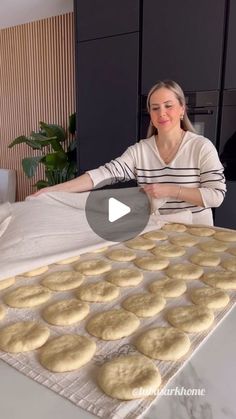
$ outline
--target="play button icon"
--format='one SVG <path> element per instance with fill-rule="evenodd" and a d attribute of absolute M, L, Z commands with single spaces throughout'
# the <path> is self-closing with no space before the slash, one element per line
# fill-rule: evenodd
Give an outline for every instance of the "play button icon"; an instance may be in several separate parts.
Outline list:
<path fill-rule="evenodd" d="M 135 237 L 141 233 L 149 221 L 150 213 L 150 203 L 146 194 L 138 187 L 134 187 L 132 188 L 109 189 L 91 190 L 87 199 L 85 208 L 87 221 L 90 226 L 95 233 L 102 238 L 108 241 L 117 242 L 125 241 Z"/>

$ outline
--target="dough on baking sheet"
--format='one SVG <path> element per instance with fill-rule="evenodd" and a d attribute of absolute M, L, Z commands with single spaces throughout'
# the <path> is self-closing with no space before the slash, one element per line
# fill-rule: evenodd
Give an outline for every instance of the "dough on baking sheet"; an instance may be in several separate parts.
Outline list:
<path fill-rule="evenodd" d="M 56 264 L 63 265 L 70 264 L 78 260 L 81 257 L 79 255 L 71 257 L 55 262 Z"/>
<path fill-rule="evenodd" d="M 198 266 L 188 263 L 181 263 L 177 264 L 174 264 L 168 267 L 166 271 L 166 274 L 170 277 L 176 279 L 185 280 L 189 280 L 198 279 L 202 276 L 204 272 L 202 268 L 203 267 Z"/>
<path fill-rule="evenodd" d="M 208 252 L 224 252 L 228 247 L 227 243 L 221 242 L 217 240 L 212 239 L 212 240 L 205 241 L 201 243 L 199 243 L 198 247 L 202 250 Z"/>
<path fill-rule="evenodd" d="M 61 326 L 65 326 L 73 324 L 79 322 L 87 316 L 89 312 L 89 306 L 87 303 L 81 302 L 75 299 L 67 299 L 65 300 L 61 300 L 54 303 L 48 306 L 43 310 L 42 315 L 44 319 L 49 323 L 53 325 Z"/>
<path fill-rule="evenodd" d="M 120 400 L 129 400 L 147 397 L 154 395 L 161 383 L 161 376 L 158 369 L 152 361 L 143 355 L 128 355 L 126 356 L 121 356 L 105 363 L 100 369 L 98 373 L 98 384 L 100 387 L 107 395 Z"/>
<path fill-rule="evenodd" d="M 30 351 L 38 348 L 42 346 L 47 340 L 49 338 L 50 332 L 49 328 L 42 324 L 38 323 L 34 321 L 22 321 L 9 325 L 5 327 L 0 330 L 0 348 L 2 351 L 15 353 L 22 352 Z"/>
<path fill-rule="evenodd" d="M 233 258 L 225 259 L 226 260 L 222 261 L 221 265 L 224 266 L 222 267 L 229 271 L 236 272 L 236 257 L 231 257 Z"/>
<path fill-rule="evenodd" d="M 137 237 L 137 238 L 124 242 L 125 245 L 130 248 L 136 250 L 149 250 L 155 247 L 155 242 L 149 239 L 145 239 L 141 237 Z"/>
<path fill-rule="evenodd" d="M 201 279 L 206 284 L 216 288 L 229 290 L 232 289 L 236 289 L 236 274 L 235 272 L 225 271 L 221 270 L 223 271 L 218 271 L 205 273 Z"/>
<path fill-rule="evenodd" d="M 83 274 L 88 276 L 99 275 L 106 272 L 110 271 L 112 267 L 112 265 L 103 260 L 93 259 L 88 260 L 80 261 L 72 267 L 77 271 L 81 272 Z"/>
<path fill-rule="evenodd" d="M 0 320 L 2 320 L 5 316 L 5 310 L 4 306 L 0 304 Z"/>
<path fill-rule="evenodd" d="M 184 232 L 188 229 L 187 228 L 185 225 L 176 223 L 168 223 L 170 224 L 166 224 L 163 226 L 162 227 L 163 230 L 171 232 Z"/>
<path fill-rule="evenodd" d="M 127 249 L 123 248 L 125 249 L 115 249 L 110 251 L 105 254 L 106 257 L 114 261 L 126 262 L 134 260 L 136 258 L 136 254 L 131 250 Z"/>
<path fill-rule="evenodd" d="M 199 252 L 194 254 L 190 257 L 190 261 L 198 265 L 207 267 L 216 266 L 220 264 L 221 260 L 221 258 L 217 255 L 210 252 Z"/>
<path fill-rule="evenodd" d="M 234 248 L 229 248 L 227 251 L 231 254 L 235 256 L 236 256 L 236 247 L 232 247 Z"/>
<path fill-rule="evenodd" d="M 15 277 L 11 277 L 6 279 L 0 280 L 0 290 L 1 290 L 5 289 L 9 287 L 15 283 Z"/>
<path fill-rule="evenodd" d="M 132 295 L 126 299 L 122 302 L 122 307 L 129 311 L 133 312 L 136 316 L 141 317 L 151 317 L 155 315 L 161 311 L 164 307 L 166 302 L 164 298 L 160 295 L 159 296 L 148 293 L 142 293 L 138 294 Z"/>
<path fill-rule="evenodd" d="M 215 239 L 225 242 L 236 242 L 236 232 L 230 231 L 216 231 L 215 235 L 214 236 Z"/>
<path fill-rule="evenodd" d="M 186 252 L 186 250 L 182 247 L 171 244 L 162 244 L 164 245 L 159 245 L 150 251 L 155 255 L 157 256 L 168 257 L 178 257 L 183 256 Z"/>
<path fill-rule="evenodd" d="M 194 246 L 198 243 L 200 238 L 195 237 L 190 235 L 184 234 L 179 234 L 181 235 L 174 236 L 169 239 L 171 243 L 176 245 L 186 247 L 190 247 Z"/>
<path fill-rule="evenodd" d="M 62 335 L 51 340 L 47 342 L 44 346 L 40 351 L 39 356 L 39 361 L 42 366 L 51 371 L 56 372 L 63 372 L 72 371 L 81 367 L 90 361 L 94 354 L 96 350 L 96 343 L 87 337 L 74 334 L 68 334 L 66 335 Z"/>
<path fill-rule="evenodd" d="M 11 307 L 20 308 L 28 308 L 36 306 L 41 304 L 47 301 L 51 297 L 52 293 L 49 289 L 40 285 L 31 285 L 29 286 L 22 286 L 13 290 L 4 296 L 4 302 Z"/>
<path fill-rule="evenodd" d="M 119 288 L 111 283 L 104 281 L 99 281 L 99 282 L 87 284 L 80 287 L 78 289 L 76 292 L 76 297 L 79 298 L 84 301 L 93 302 L 106 302 L 111 301 L 118 297 L 120 292 Z"/>
<path fill-rule="evenodd" d="M 90 252 L 91 253 L 102 253 L 108 249 L 108 246 L 103 246 L 105 247 L 101 247 Z"/>
<path fill-rule="evenodd" d="M 143 276 L 142 272 L 134 268 L 124 268 L 122 269 L 114 269 L 105 276 L 105 280 L 110 282 L 115 285 L 122 287 L 131 287 L 137 285 L 143 280 Z"/>
<path fill-rule="evenodd" d="M 130 312 L 123 309 L 115 309 L 107 311 L 98 313 L 91 318 L 88 322 L 86 326 L 87 331 L 92 335 L 105 340 L 114 340 L 123 338 L 123 337 L 131 335 L 140 325 L 140 321 L 138 317 L 134 314 Z"/>
<path fill-rule="evenodd" d="M 134 262 L 135 265 L 142 269 L 152 271 L 161 270 L 166 268 L 169 264 L 169 260 L 163 257 L 153 256 L 141 256 L 143 257 L 136 258 L 136 259 Z"/>
<path fill-rule="evenodd" d="M 214 320 L 214 315 L 212 311 L 206 307 L 202 306 L 190 305 L 188 306 L 182 306 L 169 309 L 167 313 L 167 319 L 170 324 L 174 326 L 183 331 L 192 333 L 193 332 L 200 332 L 205 330 L 209 328 L 212 324 Z"/>
<path fill-rule="evenodd" d="M 192 301 L 196 304 L 199 304 L 207 307 L 211 309 L 219 309 L 224 307 L 228 304 L 230 300 L 228 294 L 227 294 L 223 291 L 216 288 L 202 287 L 200 288 L 192 289 L 190 292 L 190 297 Z"/>
<path fill-rule="evenodd" d="M 189 227 L 187 231 L 191 234 L 194 235 L 202 237 L 207 237 L 211 236 L 215 234 L 215 230 L 211 228 L 203 227 Z"/>
<path fill-rule="evenodd" d="M 85 277 L 80 273 L 79 272 L 71 271 L 56 271 L 44 277 L 40 284 L 42 284 L 46 287 L 52 290 L 57 291 L 64 291 L 74 289 L 78 287 L 83 281 Z"/>
<path fill-rule="evenodd" d="M 179 296 L 183 294 L 186 290 L 187 289 L 185 281 L 177 279 L 175 279 L 167 277 L 163 277 L 153 282 L 149 285 L 149 291 L 155 294 L 159 294 L 166 298 L 174 298 Z"/>
<path fill-rule="evenodd" d="M 189 337 L 183 332 L 175 328 L 171 327 L 158 327 L 146 331 L 140 336 L 136 339 L 135 345 L 138 350 L 144 354 L 152 358 L 160 360 L 169 361 L 176 361 L 186 354 L 189 350 L 191 345 Z"/>
<path fill-rule="evenodd" d="M 49 268 L 48 266 L 45 266 L 38 268 L 24 273 L 24 274 L 21 275 L 27 277 L 32 277 L 40 275 L 46 272 L 46 270 L 47 272 Z"/>
<path fill-rule="evenodd" d="M 151 231 L 143 234 L 142 237 L 146 238 L 144 239 L 149 239 L 155 241 L 159 241 L 166 240 L 168 239 L 168 235 L 164 232 L 161 230 L 154 230 L 156 231 Z"/>

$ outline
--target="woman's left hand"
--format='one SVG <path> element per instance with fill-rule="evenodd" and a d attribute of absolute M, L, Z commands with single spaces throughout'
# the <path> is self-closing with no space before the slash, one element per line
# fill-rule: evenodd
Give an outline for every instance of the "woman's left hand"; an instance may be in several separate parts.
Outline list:
<path fill-rule="evenodd" d="M 163 183 L 162 184 L 158 183 L 160 184 L 149 184 L 145 185 L 142 187 L 144 190 L 150 197 L 155 198 L 164 198 L 169 197 L 171 196 L 171 192 L 170 190 L 171 186 L 167 184 Z"/>

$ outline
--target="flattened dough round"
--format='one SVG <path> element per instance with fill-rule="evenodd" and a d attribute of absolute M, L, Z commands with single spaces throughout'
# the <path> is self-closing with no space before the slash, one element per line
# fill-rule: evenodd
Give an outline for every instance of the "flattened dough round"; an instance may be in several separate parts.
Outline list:
<path fill-rule="evenodd" d="M 115 249 L 108 252 L 105 256 L 110 259 L 114 261 L 126 262 L 134 260 L 136 258 L 136 254 L 132 251 L 124 248 L 125 249 Z"/>
<path fill-rule="evenodd" d="M 122 302 L 122 307 L 129 311 L 130 311 L 139 317 L 151 317 L 155 315 L 161 311 L 164 307 L 166 302 L 164 298 L 162 296 L 158 296 L 148 293 L 139 293 L 141 294 L 136 294 L 129 297 Z"/>
<path fill-rule="evenodd" d="M 130 240 L 124 243 L 126 246 L 132 249 L 139 250 L 149 250 L 155 247 L 155 242 L 151 240 L 142 238 L 143 237 L 137 237 L 137 238 Z"/>
<path fill-rule="evenodd" d="M 18 322 L 5 327 L 0 330 L 0 349 L 6 352 L 10 352 L 14 353 L 30 351 L 38 348 L 42 346 L 47 340 L 50 334 L 49 328 L 42 324 L 38 323 L 34 321 L 26 321 L 24 322 Z"/>
<path fill-rule="evenodd" d="M 46 270 L 47 272 L 49 268 L 48 266 L 44 266 L 39 268 L 38 268 L 27 272 L 23 274 L 23 276 L 28 277 L 32 277 L 40 275 L 46 272 Z"/>
<path fill-rule="evenodd" d="M 61 300 L 45 308 L 42 313 L 43 318 L 49 323 L 53 325 L 61 326 L 65 326 L 73 324 L 79 322 L 87 316 L 89 312 L 89 306 L 87 303 L 81 302 L 75 299 L 67 299 L 65 300 Z"/>
<path fill-rule="evenodd" d="M 81 261 L 74 265 L 75 270 L 80 272 L 85 275 L 91 276 L 95 275 L 99 275 L 106 272 L 110 271 L 112 267 L 112 265 L 103 260 L 93 259 L 89 260 L 87 260 Z"/>
<path fill-rule="evenodd" d="M 149 288 L 150 292 L 159 294 L 166 298 L 174 298 L 179 296 L 183 294 L 186 290 L 187 289 L 185 281 L 177 279 L 175 279 L 167 277 L 163 277 L 151 283 L 148 288 Z"/>
<path fill-rule="evenodd" d="M 181 235 L 174 236 L 170 238 L 170 242 L 173 244 L 178 245 L 176 246 L 190 247 L 194 246 L 199 242 L 199 238 L 189 235 L 185 234 L 181 234 Z"/>
<path fill-rule="evenodd" d="M 233 255 L 236 256 L 236 247 L 228 249 L 228 252 Z"/>
<path fill-rule="evenodd" d="M 226 231 L 217 231 L 215 234 L 214 238 L 221 241 L 226 242 L 236 242 L 236 232 Z"/>
<path fill-rule="evenodd" d="M 162 227 L 163 230 L 171 232 L 184 232 L 188 229 L 187 228 L 185 225 L 176 223 L 169 223 L 171 224 L 166 224 L 163 226 Z"/>
<path fill-rule="evenodd" d="M 227 270 L 232 272 L 236 272 L 236 257 L 232 258 L 230 258 L 223 261 L 222 261 L 221 265 Z"/>
<path fill-rule="evenodd" d="M 91 253 L 102 253 L 108 249 L 108 246 L 103 246 L 105 247 L 101 247 L 92 251 Z"/>
<path fill-rule="evenodd" d="M 44 277 L 42 281 L 41 282 L 44 286 L 52 290 L 57 291 L 62 291 L 74 289 L 78 287 L 83 281 L 85 277 L 80 273 L 79 272 L 71 271 L 56 271 Z"/>
<path fill-rule="evenodd" d="M 57 337 L 49 341 L 40 351 L 39 357 L 39 361 L 43 367 L 51 371 L 56 372 L 61 372 L 72 371 L 81 367 L 90 361 L 94 354 L 96 350 L 96 346 L 95 342 L 84 336 L 68 334 Z"/>
<path fill-rule="evenodd" d="M 3 305 L 0 305 L 0 320 L 2 320 L 5 316 L 5 309 Z"/>
<path fill-rule="evenodd" d="M 128 287 L 138 285 L 143 279 L 143 274 L 139 270 L 132 268 L 125 268 L 121 269 L 115 269 L 113 270 L 105 276 L 106 281 L 108 281 L 115 285 L 122 287 Z"/>
<path fill-rule="evenodd" d="M 188 336 L 183 332 L 177 329 L 170 327 L 158 327 L 146 331 L 136 340 L 135 345 L 139 351 L 148 356 L 154 359 L 169 361 L 176 361 L 186 354 L 190 348 L 191 343 Z"/>
<path fill-rule="evenodd" d="M 210 228 L 204 227 L 192 227 L 188 228 L 188 233 L 192 234 L 193 235 L 203 237 L 207 237 L 211 236 L 215 234 L 215 230 Z"/>
<path fill-rule="evenodd" d="M 29 286 L 22 286 L 13 290 L 13 291 L 5 295 L 4 298 L 5 303 L 11 307 L 20 308 L 28 308 L 36 306 L 41 304 L 45 302 L 50 298 L 52 294 L 50 290 L 40 285 L 31 285 Z"/>
<path fill-rule="evenodd" d="M 142 237 L 146 238 L 144 239 L 149 239 L 155 241 L 159 241 L 166 240 L 168 239 L 168 235 L 164 232 L 160 230 L 154 230 L 156 231 L 151 231 L 143 234 Z"/>
<path fill-rule="evenodd" d="M 99 281 L 99 282 L 87 284 L 80 287 L 79 288 L 76 292 L 76 296 L 82 300 L 84 301 L 93 302 L 104 302 L 111 301 L 118 297 L 119 295 L 119 288 L 111 283 L 104 281 Z"/>
<path fill-rule="evenodd" d="M 199 252 L 194 254 L 190 257 L 190 261 L 198 265 L 208 267 L 220 265 L 221 259 L 217 254 L 215 254 L 208 252 Z"/>
<path fill-rule="evenodd" d="M 123 338 L 123 337 L 131 335 L 140 325 L 140 321 L 136 315 L 130 312 L 123 309 L 115 309 L 96 314 L 89 320 L 86 326 L 87 331 L 92 335 L 93 335 L 104 340 L 114 340 Z"/>
<path fill-rule="evenodd" d="M 163 257 L 151 256 L 145 256 L 137 258 L 134 262 L 134 264 L 140 268 L 143 269 L 151 271 L 161 270 L 166 268 L 169 264 L 169 260 Z"/>
<path fill-rule="evenodd" d="M 76 256 L 75 256 L 61 260 L 56 262 L 56 264 L 63 265 L 70 264 L 78 260 L 81 257 L 78 255 Z"/>
<path fill-rule="evenodd" d="M 130 355 L 126 356 L 121 356 L 105 363 L 100 369 L 98 376 L 98 383 L 100 387 L 107 395 L 120 400 L 129 400 L 146 397 L 150 396 L 156 392 L 161 383 L 161 377 L 158 369 L 152 361 L 142 355 Z"/>
<path fill-rule="evenodd" d="M 199 304 L 207 307 L 211 309 L 217 309 L 225 307 L 229 302 L 229 296 L 223 291 L 216 288 L 202 287 L 201 288 L 197 288 L 190 291 L 190 297 L 192 301 L 196 304 Z"/>
<path fill-rule="evenodd" d="M 191 305 L 187 306 L 182 306 L 169 309 L 167 313 L 167 319 L 170 324 L 186 332 L 200 332 L 205 330 L 209 328 L 212 324 L 214 320 L 214 315 L 212 311 L 206 307 L 202 306 Z"/>
<path fill-rule="evenodd" d="M 211 287 L 215 287 L 221 289 L 236 289 L 236 274 L 235 272 L 225 271 L 221 271 L 211 272 L 205 273 L 201 279 L 203 282 L 211 286 Z"/>
<path fill-rule="evenodd" d="M 186 252 L 186 250 L 182 247 L 171 244 L 162 244 L 164 245 L 159 245 L 150 251 L 155 255 L 157 256 L 168 257 L 179 257 L 185 254 Z"/>
<path fill-rule="evenodd" d="M 15 283 L 15 277 L 11 277 L 3 280 L 0 280 L 0 290 L 1 290 L 5 289 L 9 287 Z"/>
<path fill-rule="evenodd" d="M 204 242 L 199 244 L 198 247 L 202 250 L 208 252 L 223 252 L 227 249 L 228 245 L 223 242 L 221 242 L 217 240 L 211 239 L 213 240 L 204 241 Z"/>
<path fill-rule="evenodd" d="M 167 268 L 166 273 L 169 277 L 176 279 L 184 280 L 188 280 L 199 279 L 202 275 L 204 271 L 203 271 L 202 267 L 198 266 L 188 263 L 182 263 L 178 264 L 172 265 Z"/>

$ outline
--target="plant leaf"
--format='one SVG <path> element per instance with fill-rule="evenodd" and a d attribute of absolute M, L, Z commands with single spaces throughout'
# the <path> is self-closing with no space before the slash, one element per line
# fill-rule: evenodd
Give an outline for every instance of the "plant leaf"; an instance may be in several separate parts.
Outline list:
<path fill-rule="evenodd" d="M 8 146 L 10 148 L 11 148 L 16 145 L 18 144 L 25 143 L 26 143 L 26 142 L 28 139 L 28 137 L 24 136 L 20 136 L 18 137 L 11 142 Z"/>
<path fill-rule="evenodd" d="M 37 188 L 37 190 L 39 190 L 50 185 L 49 184 L 46 180 L 39 180 L 32 186 L 36 186 Z"/>
<path fill-rule="evenodd" d="M 48 154 L 42 158 L 41 162 L 46 166 L 47 170 L 51 170 L 49 171 L 56 170 L 63 170 L 68 161 L 66 153 L 61 151 L 59 151 L 57 152 Z"/>
<path fill-rule="evenodd" d="M 64 128 L 59 125 L 55 124 L 47 124 L 42 121 L 40 121 L 40 126 L 41 130 L 45 131 L 48 138 L 49 137 L 57 137 L 58 141 L 64 141 L 66 138 L 66 133 L 64 129 Z"/>
<path fill-rule="evenodd" d="M 42 157 L 43 156 L 36 156 L 34 157 L 24 158 L 22 159 L 22 163 L 23 169 L 26 175 L 26 176 L 30 178 L 34 176 L 39 163 L 41 161 Z"/>

